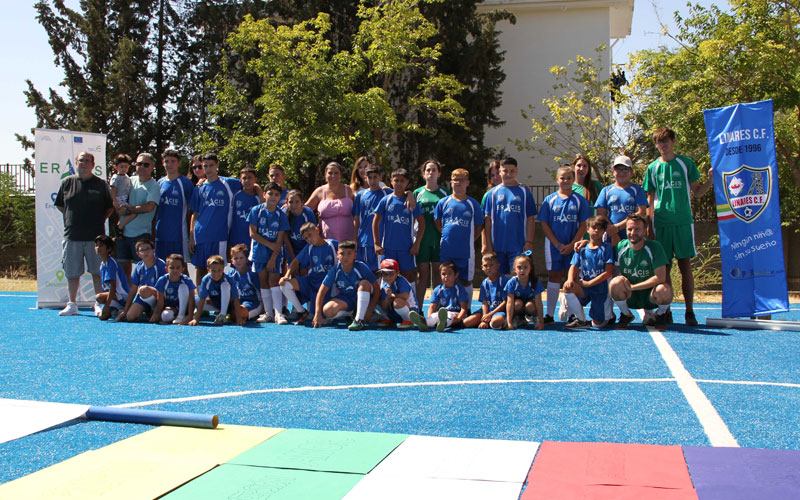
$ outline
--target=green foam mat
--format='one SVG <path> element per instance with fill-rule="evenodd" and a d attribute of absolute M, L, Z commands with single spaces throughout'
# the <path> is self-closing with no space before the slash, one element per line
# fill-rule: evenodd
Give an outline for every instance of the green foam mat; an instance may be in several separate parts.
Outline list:
<path fill-rule="evenodd" d="M 363 475 L 271 468 L 224 464 L 215 468 L 172 492 L 161 498 L 171 500 L 217 500 L 223 498 L 242 500 L 340 500 L 362 479 Z"/>
<path fill-rule="evenodd" d="M 230 460 L 229 464 L 246 465 L 315 471 L 365 474 L 369 472 L 408 437 L 407 435 L 381 433 L 288 429 Z"/>

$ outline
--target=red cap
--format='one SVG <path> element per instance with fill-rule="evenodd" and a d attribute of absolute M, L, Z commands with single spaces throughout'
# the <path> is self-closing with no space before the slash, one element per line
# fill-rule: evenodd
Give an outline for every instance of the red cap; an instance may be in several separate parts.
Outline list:
<path fill-rule="evenodd" d="M 399 272 L 399 265 L 397 261 L 393 259 L 385 259 L 381 262 L 379 271 L 392 271 Z"/>

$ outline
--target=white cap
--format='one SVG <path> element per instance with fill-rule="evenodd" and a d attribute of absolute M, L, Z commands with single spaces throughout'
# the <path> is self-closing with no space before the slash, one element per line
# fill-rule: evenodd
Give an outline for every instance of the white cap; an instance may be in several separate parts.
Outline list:
<path fill-rule="evenodd" d="M 627 156 L 622 155 L 617 157 L 616 157 L 613 163 L 613 166 L 616 167 L 617 165 L 621 165 L 632 169 L 633 167 L 631 159 Z"/>

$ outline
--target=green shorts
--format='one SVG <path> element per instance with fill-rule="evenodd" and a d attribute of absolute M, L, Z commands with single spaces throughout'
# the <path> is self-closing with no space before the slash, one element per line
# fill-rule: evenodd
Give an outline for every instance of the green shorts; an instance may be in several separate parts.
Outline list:
<path fill-rule="evenodd" d="M 627 304 L 629 308 L 634 309 L 656 309 L 658 306 L 654 304 L 650 301 L 650 296 L 652 292 L 652 289 L 647 289 L 645 290 L 640 290 L 632 291 L 631 297 L 627 300 Z"/>
<path fill-rule="evenodd" d="M 663 246 L 666 257 L 671 262 L 673 258 L 679 259 L 696 257 L 696 253 L 694 235 L 694 224 L 686 224 L 684 225 L 659 227 L 655 225 L 655 240 L 659 242 Z"/>
<path fill-rule="evenodd" d="M 440 240 L 434 239 L 423 239 L 420 245 L 419 252 L 416 257 L 417 264 L 421 263 L 440 262 Z"/>

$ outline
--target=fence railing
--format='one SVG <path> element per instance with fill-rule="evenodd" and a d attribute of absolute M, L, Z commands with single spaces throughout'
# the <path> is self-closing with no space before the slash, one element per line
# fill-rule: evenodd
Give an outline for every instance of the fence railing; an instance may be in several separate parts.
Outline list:
<path fill-rule="evenodd" d="M 35 191 L 35 178 L 31 169 L 23 164 L 0 164 L 0 173 L 4 173 L 10 175 L 14 180 L 16 190 L 21 194 L 33 195 Z"/>

